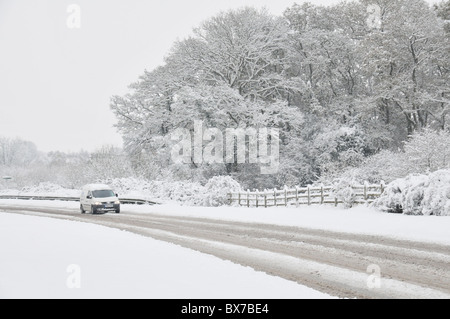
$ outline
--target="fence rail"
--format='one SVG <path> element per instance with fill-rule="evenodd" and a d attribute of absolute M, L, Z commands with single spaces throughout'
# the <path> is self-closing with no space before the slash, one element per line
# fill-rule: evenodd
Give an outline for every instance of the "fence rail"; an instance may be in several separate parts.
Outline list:
<path fill-rule="evenodd" d="M 0 199 L 8 199 L 31 200 L 41 200 L 60 201 L 64 201 L 79 202 L 79 197 L 69 197 L 47 196 L 40 196 L 20 195 L 0 195 Z M 156 202 L 152 201 L 143 199 L 123 198 L 119 198 L 119 199 L 122 204 L 145 205 L 145 204 L 152 205 L 159 204 Z"/>
<path fill-rule="evenodd" d="M 250 192 L 230 193 L 228 195 L 229 204 L 237 203 L 239 206 L 256 207 L 270 207 L 300 205 L 333 204 L 337 206 L 343 202 L 333 191 L 333 186 L 322 186 L 318 187 L 308 187 L 278 190 L 266 191 L 261 192 L 259 191 Z M 352 192 L 352 202 L 356 204 L 363 204 L 372 202 L 383 194 L 385 187 L 383 184 L 377 185 L 366 185 L 357 185 L 351 186 Z"/>

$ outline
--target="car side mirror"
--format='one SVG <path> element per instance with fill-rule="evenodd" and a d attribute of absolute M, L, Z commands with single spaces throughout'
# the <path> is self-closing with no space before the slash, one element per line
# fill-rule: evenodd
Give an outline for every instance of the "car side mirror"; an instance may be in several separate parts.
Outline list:
<path fill-rule="evenodd" d="M 118 194 L 116 192 L 115 196 L 118 197 Z"/>
<path fill-rule="evenodd" d="M 88 199 L 92 199 L 92 197 L 93 196 L 89 195 L 85 197 Z"/>

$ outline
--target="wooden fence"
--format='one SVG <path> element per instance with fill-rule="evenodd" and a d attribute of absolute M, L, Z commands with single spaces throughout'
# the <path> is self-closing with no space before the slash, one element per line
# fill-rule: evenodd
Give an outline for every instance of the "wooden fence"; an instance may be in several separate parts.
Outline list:
<path fill-rule="evenodd" d="M 337 205 L 344 202 L 336 196 L 333 191 L 333 187 L 329 186 L 321 186 L 317 187 L 307 187 L 290 189 L 286 188 L 282 190 L 275 189 L 270 191 L 259 191 L 235 193 L 228 193 L 229 205 L 236 203 L 241 206 L 254 207 L 266 207 L 300 205 L 331 204 Z M 383 194 L 385 187 L 383 184 L 377 185 L 369 185 L 365 184 L 352 186 L 352 203 L 357 204 L 363 204 L 372 202 Z"/>

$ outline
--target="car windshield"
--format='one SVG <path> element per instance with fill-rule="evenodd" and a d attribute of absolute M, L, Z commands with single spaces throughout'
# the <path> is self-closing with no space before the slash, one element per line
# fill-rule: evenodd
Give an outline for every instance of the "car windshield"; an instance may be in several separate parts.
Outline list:
<path fill-rule="evenodd" d="M 101 198 L 114 197 L 115 195 L 113 191 L 111 190 L 97 190 L 92 192 L 94 198 Z"/>

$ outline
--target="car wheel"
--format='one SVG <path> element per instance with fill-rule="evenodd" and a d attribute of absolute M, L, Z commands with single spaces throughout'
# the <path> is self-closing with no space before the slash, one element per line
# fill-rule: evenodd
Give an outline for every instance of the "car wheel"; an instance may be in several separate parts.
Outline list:
<path fill-rule="evenodd" d="M 120 213 L 120 209 L 118 209 L 114 211 L 116 212 L 114 213 L 119 214 Z"/>
<path fill-rule="evenodd" d="M 91 205 L 91 214 L 96 214 L 97 211 L 93 205 Z"/>
<path fill-rule="evenodd" d="M 81 214 L 85 214 L 86 211 L 84 209 L 82 205 L 83 204 L 80 204 L 80 208 Z"/>

